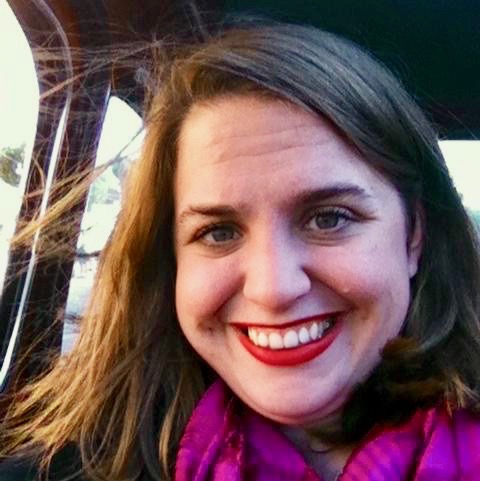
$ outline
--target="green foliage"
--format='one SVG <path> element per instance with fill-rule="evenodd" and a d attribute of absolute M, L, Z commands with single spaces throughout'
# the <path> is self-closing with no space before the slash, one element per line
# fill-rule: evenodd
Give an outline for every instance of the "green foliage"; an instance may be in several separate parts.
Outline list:
<path fill-rule="evenodd" d="M 0 150 L 0 178 L 7 183 L 15 187 L 19 185 L 20 179 L 20 175 L 18 172 L 20 168 L 23 164 L 25 151 L 25 144 L 21 144 L 20 146 L 14 147 L 6 147 Z"/>

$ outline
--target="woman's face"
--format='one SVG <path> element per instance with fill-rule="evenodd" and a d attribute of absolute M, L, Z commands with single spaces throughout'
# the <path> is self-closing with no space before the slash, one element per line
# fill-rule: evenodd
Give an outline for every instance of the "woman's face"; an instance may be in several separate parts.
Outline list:
<path fill-rule="evenodd" d="M 175 181 L 175 239 L 177 263 L 176 306 L 180 326 L 192 346 L 246 404 L 264 416 L 280 423 L 305 426 L 319 424 L 340 409 L 355 386 L 367 376 L 379 361 L 379 354 L 385 343 L 401 331 L 410 300 L 409 280 L 416 273 L 422 235 L 417 226 L 409 244 L 404 212 L 398 192 L 382 177 L 321 118 L 282 102 L 239 97 L 194 107 L 183 124 L 178 146 L 178 163 Z"/>

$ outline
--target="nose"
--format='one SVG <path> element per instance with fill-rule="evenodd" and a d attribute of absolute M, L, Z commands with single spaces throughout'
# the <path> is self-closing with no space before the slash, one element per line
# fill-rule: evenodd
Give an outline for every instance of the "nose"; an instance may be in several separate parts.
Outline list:
<path fill-rule="evenodd" d="M 268 310 L 275 311 L 285 310 L 297 300 L 309 292 L 311 288 L 311 279 L 304 269 L 302 263 L 302 253 L 295 241 L 287 236 L 269 238 L 252 243 L 244 263 L 245 275 L 243 289 L 243 294 L 245 298 Z"/>

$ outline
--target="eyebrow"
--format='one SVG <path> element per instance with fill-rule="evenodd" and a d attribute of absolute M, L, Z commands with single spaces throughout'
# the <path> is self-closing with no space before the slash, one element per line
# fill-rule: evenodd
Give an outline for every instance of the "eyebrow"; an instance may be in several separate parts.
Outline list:
<path fill-rule="evenodd" d="M 354 199 L 360 201 L 371 201 L 373 197 L 362 188 L 354 184 L 341 183 L 327 186 L 319 189 L 307 189 L 293 196 L 289 203 L 293 205 L 307 205 L 334 199 Z M 242 204 L 231 205 L 227 204 L 209 205 L 192 205 L 185 209 L 178 217 L 178 224 L 184 224 L 189 218 L 197 216 L 206 217 L 236 217 L 240 211 L 244 211 L 247 207 Z"/>

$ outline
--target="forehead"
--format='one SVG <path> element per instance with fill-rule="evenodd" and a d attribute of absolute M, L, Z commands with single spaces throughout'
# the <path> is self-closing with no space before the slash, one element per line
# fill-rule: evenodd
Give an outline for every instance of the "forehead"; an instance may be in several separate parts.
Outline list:
<path fill-rule="evenodd" d="M 260 155 L 269 151 L 273 143 L 277 146 L 278 150 L 327 143 L 331 138 L 333 130 L 327 121 L 292 104 L 285 101 L 258 98 L 253 96 L 239 96 L 217 100 L 211 103 L 197 105 L 192 108 L 184 122 L 180 133 L 179 152 L 179 157 L 183 156 L 182 147 L 195 145 L 202 150 L 208 150 L 218 161 L 230 159 L 237 156 L 250 155 Z"/>
<path fill-rule="evenodd" d="M 288 185 L 290 190 L 316 188 L 335 182 L 360 184 L 364 190 L 373 190 L 380 184 L 387 184 L 386 180 L 368 166 L 364 159 L 332 126 L 328 121 L 287 102 L 261 99 L 254 97 L 233 97 L 195 106 L 184 121 L 179 138 L 175 187 L 176 201 L 189 201 L 189 197 L 202 197 L 206 200 L 216 201 L 215 196 L 234 198 L 236 194 L 245 196 L 246 190 L 260 189 L 269 195 L 282 194 L 283 186 Z"/>

